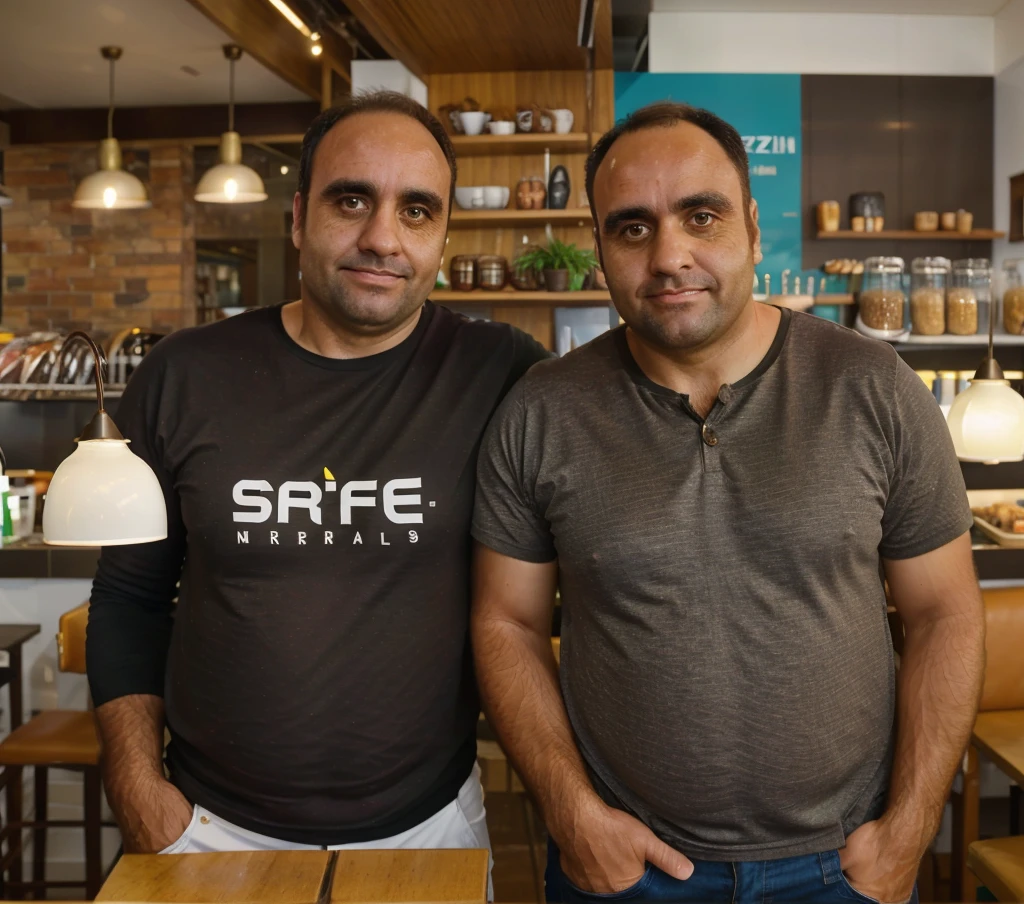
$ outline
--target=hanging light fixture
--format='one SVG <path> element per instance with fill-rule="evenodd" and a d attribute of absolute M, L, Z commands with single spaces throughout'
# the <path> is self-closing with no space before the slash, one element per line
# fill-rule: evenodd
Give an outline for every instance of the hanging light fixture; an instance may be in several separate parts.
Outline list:
<path fill-rule="evenodd" d="M 242 147 L 240 134 L 234 130 L 234 69 L 236 61 L 242 56 L 242 50 L 238 45 L 228 44 L 223 49 L 230 66 L 229 97 L 229 130 L 221 135 L 219 163 L 204 173 L 196 188 L 195 199 L 200 202 L 233 204 L 263 201 L 268 197 L 262 180 L 256 171 L 242 163 Z"/>
<path fill-rule="evenodd" d="M 994 356 L 994 304 L 990 304 L 988 354 L 982 362 L 968 388 L 954 397 L 947 420 L 956 453 L 961 461 L 994 464 L 1024 460 L 1024 397 L 1011 388 Z"/>
<path fill-rule="evenodd" d="M 123 53 L 121 47 L 101 47 L 101 54 L 109 63 L 109 102 L 107 138 L 100 143 L 99 152 L 100 169 L 82 180 L 77 187 L 72 203 L 73 207 L 91 209 L 138 209 L 152 207 L 144 185 L 138 178 L 122 169 L 122 156 L 119 143 L 114 139 L 112 130 L 115 94 L 114 66 Z"/>
<path fill-rule="evenodd" d="M 103 358 L 95 342 L 85 332 L 72 332 L 62 344 L 57 371 L 76 341 L 85 341 L 93 354 L 98 410 L 77 441 L 77 449 L 59 465 L 48 488 L 43 515 L 44 542 L 58 546 L 104 546 L 154 542 L 167 537 L 166 504 L 158 478 L 147 463 L 129 450 L 128 443 L 104 408 L 102 369 Z"/>

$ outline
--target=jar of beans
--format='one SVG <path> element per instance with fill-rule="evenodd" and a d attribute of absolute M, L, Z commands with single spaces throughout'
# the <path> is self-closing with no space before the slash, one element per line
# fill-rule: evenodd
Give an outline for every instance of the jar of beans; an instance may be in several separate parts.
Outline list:
<path fill-rule="evenodd" d="M 900 331 L 904 329 L 906 298 L 903 288 L 904 260 L 898 257 L 872 257 L 865 260 L 861 291 L 859 297 L 860 319 L 868 329 L 883 331 Z"/>
<path fill-rule="evenodd" d="M 1003 264 L 1004 290 L 1002 301 L 1003 311 L 1003 325 L 1006 332 L 1012 335 L 1021 335 L 1024 331 L 1024 274 L 1022 270 L 1024 266 L 1024 259 L 1008 259 Z"/>
<path fill-rule="evenodd" d="M 911 268 L 911 284 L 910 311 L 912 332 L 917 335 L 934 336 L 944 334 L 946 326 L 945 307 L 951 264 L 947 258 L 939 257 L 922 257 L 913 260 Z"/>
<path fill-rule="evenodd" d="M 990 260 L 980 259 L 960 259 L 953 263 L 951 284 L 947 291 L 946 322 L 947 333 L 957 335 L 970 335 L 987 332 L 991 305 L 991 284 L 992 278 Z"/>

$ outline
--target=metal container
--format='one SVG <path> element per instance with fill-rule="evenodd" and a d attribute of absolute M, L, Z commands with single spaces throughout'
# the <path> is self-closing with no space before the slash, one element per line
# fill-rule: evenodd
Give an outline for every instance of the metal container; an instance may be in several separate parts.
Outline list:
<path fill-rule="evenodd" d="M 494 255 L 484 255 L 477 260 L 478 288 L 495 291 L 503 289 L 506 284 L 508 275 L 508 266 L 505 257 Z"/>
<path fill-rule="evenodd" d="M 451 260 L 450 273 L 451 282 L 453 290 L 470 291 L 477 287 L 478 273 L 476 255 L 457 255 Z"/>

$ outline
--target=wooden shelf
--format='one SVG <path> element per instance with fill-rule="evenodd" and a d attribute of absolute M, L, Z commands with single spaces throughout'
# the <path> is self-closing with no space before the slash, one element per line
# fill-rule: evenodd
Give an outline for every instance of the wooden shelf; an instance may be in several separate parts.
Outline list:
<path fill-rule="evenodd" d="M 553 153 L 585 153 L 589 150 L 587 133 L 567 133 L 563 134 L 551 133 L 523 133 L 504 136 L 485 134 L 474 136 L 452 136 L 452 143 L 458 157 L 511 154 L 543 154 L 546 148 Z"/>
<path fill-rule="evenodd" d="M 475 304 L 506 306 L 528 305 L 533 306 L 599 306 L 612 304 L 608 290 L 591 290 L 571 292 L 561 292 L 506 290 L 492 291 L 478 289 L 470 291 L 444 290 L 434 290 L 429 297 L 433 302 L 448 304 Z"/>
<path fill-rule="evenodd" d="M 961 233 L 953 231 L 937 231 L 927 232 L 912 230 L 887 230 L 872 232 L 855 232 L 851 230 L 843 230 L 832 232 L 818 231 L 817 239 L 847 239 L 883 241 L 904 240 L 970 241 L 988 241 L 1005 237 L 1005 233 L 1001 231 L 982 229 L 976 229 L 969 233 Z"/>
<path fill-rule="evenodd" d="M 987 348 L 988 338 L 986 333 L 966 336 L 947 334 L 931 336 L 910 335 L 894 344 L 898 347 L 913 346 L 958 346 L 975 347 L 980 349 Z M 994 346 L 1024 346 L 1024 336 L 996 333 L 993 338 Z"/>
<path fill-rule="evenodd" d="M 542 226 L 547 223 L 557 226 L 589 225 L 592 221 L 590 208 L 575 208 L 559 210 L 523 210 L 507 208 L 498 210 L 468 210 L 456 209 L 451 214 L 451 227 Z"/>

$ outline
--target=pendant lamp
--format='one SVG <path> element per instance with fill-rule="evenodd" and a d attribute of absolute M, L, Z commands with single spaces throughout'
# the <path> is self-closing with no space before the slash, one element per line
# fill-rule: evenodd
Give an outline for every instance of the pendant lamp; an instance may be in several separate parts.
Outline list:
<path fill-rule="evenodd" d="M 1018 462 L 1024 460 L 1024 397 L 1011 388 L 994 356 L 994 336 L 995 305 L 990 303 L 989 324 L 988 355 L 982 362 L 968 388 L 954 398 L 947 420 L 956 453 L 961 461 L 995 464 L 1003 462 Z"/>
<path fill-rule="evenodd" d="M 251 168 L 242 164 L 242 147 L 240 134 L 234 130 L 234 63 L 243 55 L 239 45 L 229 44 L 222 48 L 230 66 L 229 97 L 229 130 L 221 135 L 219 163 L 207 171 L 200 180 L 196 189 L 195 200 L 201 202 L 231 204 L 263 201 L 268 197 L 261 177 Z"/>
<path fill-rule="evenodd" d="M 122 169 L 122 157 L 119 143 L 114 139 L 112 130 L 115 94 L 114 66 L 123 53 L 121 47 L 101 47 L 101 56 L 110 62 L 108 123 L 107 138 L 100 143 L 99 152 L 100 169 L 82 180 L 77 187 L 72 203 L 73 207 L 89 209 L 138 209 L 151 207 L 144 185 L 138 178 Z"/>
<path fill-rule="evenodd" d="M 83 332 L 73 332 L 64 341 L 56 371 L 60 368 L 68 350 L 78 341 L 84 341 L 93 353 L 98 410 L 77 441 L 77 449 L 59 465 L 48 487 L 43 514 L 44 542 L 57 546 L 104 546 L 154 542 L 167 537 L 166 503 L 158 478 L 147 463 L 129 450 L 128 443 L 104 409 L 101 353 L 92 338 Z"/>

